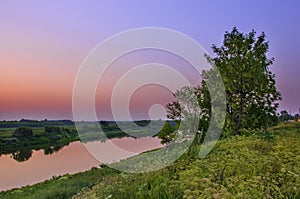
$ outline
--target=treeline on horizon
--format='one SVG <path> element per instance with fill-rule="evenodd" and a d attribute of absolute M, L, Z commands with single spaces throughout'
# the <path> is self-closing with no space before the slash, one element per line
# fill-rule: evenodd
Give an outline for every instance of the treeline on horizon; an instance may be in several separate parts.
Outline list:
<path fill-rule="evenodd" d="M 70 120 L 46 120 L 48 119 L 42 120 L 24 119 L 22 119 L 18 121 L 17 120 L 7 121 L 6 120 L 0 121 L 0 128 L 17 128 L 22 126 L 33 127 L 38 127 L 55 126 L 74 125 L 74 122 Z"/>
<path fill-rule="evenodd" d="M 4 120 L 0 121 L 0 128 L 17 128 L 22 126 L 33 127 L 37 127 L 56 126 L 63 126 L 68 125 L 72 126 L 75 125 L 75 122 L 72 120 L 65 119 L 61 120 L 48 120 L 46 119 L 42 120 L 26 119 L 22 119 L 20 120 Z M 115 124 L 116 122 L 117 121 L 109 120 L 98 120 L 100 121 L 96 121 L 102 126 L 105 126 L 109 124 Z M 151 120 L 135 120 L 137 121 L 132 121 L 141 126 L 145 126 L 149 124 Z M 84 123 L 88 124 L 95 123 L 94 121 L 78 121 L 77 123 Z M 133 122 L 131 121 L 119 121 L 122 122 Z M 174 121 L 169 120 L 167 121 L 172 123 Z"/>

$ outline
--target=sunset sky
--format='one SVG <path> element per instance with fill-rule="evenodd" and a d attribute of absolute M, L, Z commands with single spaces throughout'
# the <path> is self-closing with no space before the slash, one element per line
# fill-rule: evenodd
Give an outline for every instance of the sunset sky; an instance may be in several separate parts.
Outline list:
<path fill-rule="evenodd" d="M 224 32 L 229 31 L 236 25 L 241 32 L 248 32 L 254 29 L 259 34 L 264 31 L 270 44 L 269 57 L 274 57 L 275 61 L 272 70 L 276 75 L 278 89 L 282 94 L 281 109 L 285 109 L 294 114 L 298 112 L 300 105 L 300 20 L 300 1 L 225 1 L 160 1 L 40 1 L 36 0 L 20 1 L 0 0 L 0 120 L 18 120 L 22 118 L 39 119 L 72 119 L 72 90 L 77 71 L 87 55 L 96 45 L 112 35 L 129 29 L 152 26 L 173 29 L 189 36 L 198 42 L 213 56 L 210 48 L 212 44 L 221 45 Z M 196 85 L 197 81 L 193 71 L 184 62 L 166 53 L 148 51 L 129 55 L 114 66 L 100 85 L 96 95 L 96 110 L 101 113 L 101 119 L 111 119 L 108 96 L 116 79 L 128 64 L 145 63 L 149 61 L 156 61 L 171 65 L 192 79 Z M 165 104 L 173 98 L 167 89 L 155 86 L 147 86 L 147 95 L 136 92 L 131 105 L 132 115 L 136 118 L 142 118 L 146 116 L 147 109 L 152 102 Z"/>

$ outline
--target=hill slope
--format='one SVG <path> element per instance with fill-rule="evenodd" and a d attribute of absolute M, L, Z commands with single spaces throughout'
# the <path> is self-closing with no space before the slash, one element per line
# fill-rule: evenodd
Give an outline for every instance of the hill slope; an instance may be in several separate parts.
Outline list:
<path fill-rule="evenodd" d="M 195 157 L 184 157 L 173 165 L 167 168 L 154 172 L 142 174 L 122 174 L 113 176 L 105 177 L 96 185 L 90 190 L 86 190 L 73 197 L 76 198 L 300 198 L 300 125 L 295 123 L 273 127 L 272 132 L 276 137 L 269 136 L 253 131 L 248 133 L 249 136 L 237 136 L 225 140 L 221 140 L 209 155 L 204 159 L 198 159 Z"/>

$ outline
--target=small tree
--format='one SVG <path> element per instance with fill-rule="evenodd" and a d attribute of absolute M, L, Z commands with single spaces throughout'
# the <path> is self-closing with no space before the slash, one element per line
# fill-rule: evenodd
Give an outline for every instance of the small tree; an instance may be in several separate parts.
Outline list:
<path fill-rule="evenodd" d="M 288 121 L 293 117 L 287 112 L 289 111 L 283 110 L 280 112 L 279 119 L 279 121 L 284 122 Z"/>
<path fill-rule="evenodd" d="M 176 133 L 174 129 L 172 127 L 169 122 L 166 122 L 161 131 L 158 135 L 158 136 L 161 140 L 161 143 L 164 144 L 169 142 L 175 137 Z"/>
<path fill-rule="evenodd" d="M 61 133 L 61 128 L 59 127 L 50 126 L 46 126 L 44 132 L 48 134 L 51 133 Z"/>
<path fill-rule="evenodd" d="M 18 138 L 27 138 L 32 136 L 33 134 L 33 132 L 31 128 L 29 127 L 23 126 L 25 127 L 20 127 L 16 129 L 13 133 L 13 137 L 14 136 Z"/>

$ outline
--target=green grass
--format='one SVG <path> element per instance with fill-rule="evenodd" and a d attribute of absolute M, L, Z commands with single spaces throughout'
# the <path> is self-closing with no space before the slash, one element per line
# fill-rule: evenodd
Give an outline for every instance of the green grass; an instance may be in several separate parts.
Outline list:
<path fill-rule="evenodd" d="M 90 188 L 98 182 L 104 176 L 113 176 L 119 173 L 118 172 L 107 167 L 103 168 L 94 168 L 88 171 L 75 174 L 71 175 L 58 176 L 40 183 L 30 186 L 23 187 L 22 189 L 13 189 L 9 191 L 0 192 L 0 198 L 12 199 L 19 198 L 45 199 L 50 198 L 48 199 L 57 198 L 69 198 L 78 192 L 82 190 Z"/>
<path fill-rule="evenodd" d="M 300 198 L 300 124 L 291 124 L 279 125 L 271 129 L 270 133 L 275 136 L 272 140 L 262 137 L 258 134 L 252 133 L 246 136 L 236 136 L 219 141 L 209 155 L 203 159 L 198 158 L 199 145 L 193 146 L 189 153 L 184 155 L 172 165 L 160 170 L 154 172 L 139 174 L 135 174 L 121 173 L 108 168 L 100 169 L 96 169 L 83 173 L 56 178 L 36 185 L 10 191 L 0 193 L 0 198 L 72 198 L 115 198 L 154 198 L 188 198 L 186 199 L 198 198 Z"/>
<path fill-rule="evenodd" d="M 228 139 L 220 140 L 214 149 L 205 159 L 197 159 L 197 153 L 186 155 L 172 165 L 159 171 L 143 174 L 123 174 L 115 176 L 110 176 L 103 179 L 90 190 L 86 190 L 78 194 L 75 198 L 183 198 L 285 198 L 300 198 L 300 124 L 290 124 L 286 125 L 279 125 L 271 130 L 274 135 L 274 141 L 263 139 L 259 136 L 236 136 Z M 199 151 L 199 146 L 195 146 L 194 151 Z"/>
<path fill-rule="evenodd" d="M 14 128 L 0 128 L 0 138 L 5 138 L 12 137 L 12 132 L 16 129 Z"/>

